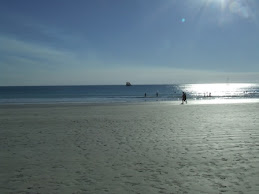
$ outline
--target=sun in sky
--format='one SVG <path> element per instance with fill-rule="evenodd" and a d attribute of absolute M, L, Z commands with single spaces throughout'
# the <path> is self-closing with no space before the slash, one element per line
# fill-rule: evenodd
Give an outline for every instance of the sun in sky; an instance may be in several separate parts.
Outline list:
<path fill-rule="evenodd" d="M 252 16 L 252 12 L 251 8 L 252 4 L 253 1 L 239 0 L 205 0 L 205 4 L 206 2 L 207 6 L 211 6 L 212 4 L 216 4 L 220 7 L 221 11 L 222 12 L 226 12 L 230 13 L 235 14 L 244 18 L 247 18 Z"/>

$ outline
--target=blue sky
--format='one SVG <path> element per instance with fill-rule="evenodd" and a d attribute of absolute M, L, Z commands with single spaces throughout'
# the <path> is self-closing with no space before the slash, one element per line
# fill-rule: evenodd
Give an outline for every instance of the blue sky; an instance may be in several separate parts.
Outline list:
<path fill-rule="evenodd" d="M 127 81 L 137 84 L 201 83 L 222 82 L 259 82 L 259 1 L 255 0 L 79 0 L 75 1 L 67 0 L 46 0 L 42 1 L 26 0 L 1 0 L 0 5 L 0 85 L 81 85 L 104 84 L 123 84 Z"/>

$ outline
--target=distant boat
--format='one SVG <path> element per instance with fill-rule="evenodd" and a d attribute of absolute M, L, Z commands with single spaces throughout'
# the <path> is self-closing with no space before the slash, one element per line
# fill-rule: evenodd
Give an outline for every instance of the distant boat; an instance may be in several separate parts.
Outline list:
<path fill-rule="evenodd" d="M 130 82 L 126 82 L 126 86 L 132 86 Z"/>

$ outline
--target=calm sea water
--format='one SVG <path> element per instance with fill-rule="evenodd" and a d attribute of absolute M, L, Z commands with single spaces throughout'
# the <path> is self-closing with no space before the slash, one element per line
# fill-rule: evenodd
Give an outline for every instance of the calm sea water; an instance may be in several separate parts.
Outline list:
<path fill-rule="evenodd" d="M 126 102 L 163 101 L 181 101 L 182 90 L 187 93 L 187 99 L 190 101 L 194 100 L 199 101 L 221 99 L 259 99 L 259 84 L 252 84 L 244 83 L 242 84 L 189 84 L 173 85 L 140 85 L 126 86 L 122 85 L 88 86 L 22 86 L 0 87 L 0 104 L 27 103 L 74 103 L 78 102 L 91 103 Z M 143 96 L 146 92 L 146 97 Z M 158 98 L 156 95 L 158 92 Z"/>

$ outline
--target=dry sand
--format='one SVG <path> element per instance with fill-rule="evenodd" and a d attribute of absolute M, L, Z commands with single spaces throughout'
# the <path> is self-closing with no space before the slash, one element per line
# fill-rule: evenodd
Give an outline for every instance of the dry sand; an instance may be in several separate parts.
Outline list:
<path fill-rule="evenodd" d="M 235 193 L 259 193 L 259 103 L 236 104 L 178 105 L 157 102 L 142 104 L 117 104 L 97 105 L 77 104 L 47 105 L 10 105 L 0 106 L 0 193 L 132 193 Z"/>

